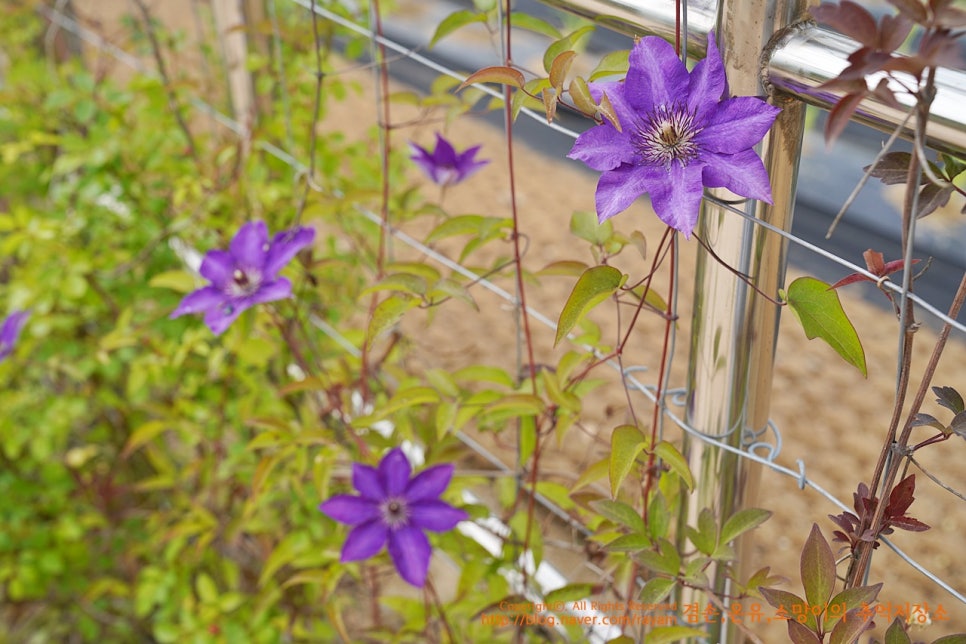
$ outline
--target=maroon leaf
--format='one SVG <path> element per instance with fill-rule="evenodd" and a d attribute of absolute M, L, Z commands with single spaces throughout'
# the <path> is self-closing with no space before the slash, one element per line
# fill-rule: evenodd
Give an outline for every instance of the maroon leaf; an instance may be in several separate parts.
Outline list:
<path fill-rule="evenodd" d="M 847 94 L 840 99 L 831 110 L 826 122 L 825 133 L 825 137 L 826 143 L 831 143 L 835 141 L 847 125 L 853 114 L 867 93 L 866 89 L 865 91 Z"/>
<path fill-rule="evenodd" d="M 880 278 L 887 276 L 903 269 L 905 264 L 905 259 L 893 260 L 887 263 L 883 262 L 883 254 L 868 248 L 863 254 L 869 272 Z M 876 281 L 863 274 L 859 273 L 852 273 L 829 287 L 830 290 L 861 281 Z M 920 259 L 913 259 L 913 264 L 919 263 Z"/>
<path fill-rule="evenodd" d="M 948 428 L 949 431 L 958 435 L 966 439 L 966 410 L 955 415 Z"/>
<path fill-rule="evenodd" d="M 946 6 L 935 12 L 935 24 L 943 28 L 950 29 L 954 29 L 966 27 L 966 11 L 952 6 Z"/>
<path fill-rule="evenodd" d="M 890 525 L 900 529 L 915 532 L 922 532 L 930 529 L 930 526 L 912 517 L 907 516 L 903 516 L 890 521 Z"/>
<path fill-rule="evenodd" d="M 931 426 L 945 433 L 947 430 L 946 426 L 942 424 L 939 420 L 930 414 L 922 413 L 917 413 L 910 424 L 911 427 L 926 426 Z"/>
<path fill-rule="evenodd" d="M 925 23 L 927 16 L 925 6 L 918 0 L 886 0 L 891 4 L 898 9 L 900 13 L 916 23 Z"/>
<path fill-rule="evenodd" d="M 789 620 L 787 624 L 789 639 L 794 644 L 821 644 L 822 640 L 812 631 L 805 626 L 793 620 Z"/>
<path fill-rule="evenodd" d="M 922 188 L 919 195 L 917 218 L 923 218 L 931 214 L 939 208 L 945 206 L 948 202 L 954 190 L 953 185 L 941 186 L 930 183 Z"/>
<path fill-rule="evenodd" d="M 870 12 L 861 6 L 849 0 L 843 0 L 839 5 L 824 3 L 809 10 L 816 21 L 823 23 L 867 46 L 875 46 L 878 36 L 875 19 Z"/>
<path fill-rule="evenodd" d="M 891 152 L 884 155 L 870 172 L 870 176 L 880 179 L 885 185 L 892 185 L 906 183 L 911 156 L 910 152 Z M 868 171 L 871 166 L 866 166 L 863 170 Z"/>
<path fill-rule="evenodd" d="M 897 16 L 887 15 L 881 18 L 879 33 L 879 49 L 889 52 L 893 52 L 902 45 L 912 29 L 913 22 L 901 15 Z"/>
<path fill-rule="evenodd" d="M 957 390 L 951 387 L 945 386 L 935 386 L 931 389 L 937 397 L 936 402 L 942 406 L 952 411 L 957 414 L 966 410 L 966 404 Z"/>
<path fill-rule="evenodd" d="M 914 500 L 915 484 L 915 474 L 911 474 L 895 486 L 890 494 L 889 501 L 886 508 L 886 516 L 890 518 L 894 516 L 897 517 L 904 515 Z"/>
<path fill-rule="evenodd" d="M 888 80 L 885 78 L 881 78 L 873 91 L 873 94 L 889 106 L 898 110 L 903 108 L 902 104 L 897 100 L 894 92 L 889 86 Z"/>
<path fill-rule="evenodd" d="M 800 568 L 801 576 L 808 604 L 814 606 L 825 606 L 832 594 L 836 577 L 835 572 L 835 560 L 831 548 L 821 532 L 817 524 L 813 524 L 812 528 L 804 546 L 801 556 Z"/>

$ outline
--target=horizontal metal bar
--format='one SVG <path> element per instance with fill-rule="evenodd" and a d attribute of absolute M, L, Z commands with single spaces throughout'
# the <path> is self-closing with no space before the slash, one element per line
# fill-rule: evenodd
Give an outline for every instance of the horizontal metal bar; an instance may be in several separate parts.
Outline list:
<path fill-rule="evenodd" d="M 787 31 L 775 42 L 765 58 L 763 76 L 766 83 L 776 90 L 790 94 L 808 104 L 829 110 L 843 93 L 819 88 L 821 84 L 836 77 L 848 65 L 847 56 L 860 47 L 858 42 L 804 20 Z M 585 17 L 600 25 L 631 36 L 658 35 L 673 43 L 675 36 L 676 13 L 675 0 L 541 0 L 544 4 Z M 937 92 L 932 108 L 927 134 L 929 145 L 935 149 L 961 154 L 966 153 L 966 99 L 966 70 L 942 68 L 937 73 Z M 716 24 L 717 4 L 716 0 L 688 0 L 686 11 L 689 55 L 704 56 L 707 34 Z M 904 120 L 907 110 L 893 108 L 874 97 L 863 101 L 856 113 L 855 120 L 885 131 L 891 131 Z M 908 95 L 897 92 L 900 102 L 911 107 L 913 101 Z M 911 138 L 911 121 L 902 136 Z"/>

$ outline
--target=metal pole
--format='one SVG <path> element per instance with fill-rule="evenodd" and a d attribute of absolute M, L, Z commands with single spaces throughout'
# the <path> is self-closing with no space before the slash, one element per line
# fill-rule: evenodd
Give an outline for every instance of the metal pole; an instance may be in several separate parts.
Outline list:
<path fill-rule="evenodd" d="M 705 251 L 698 254 L 688 382 L 687 421 L 694 427 L 735 447 L 741 446 L 744 432 L 764 430 L 767 426 L 779 310 Z M 733 95 L 762 95 L 760 58 L 773 35 L 803 14 L 804 0 L 720 0 L 719 31 L 725 69 Z M 727 265 L 744 273 L 762 291 L 774 298 L 784 279 L 787 241 L 713 203 L 705 202 L 698 233 Z M 682 523 L 696 525 L 698 512 L 710 507 L 721 522 L 736 511 L 755 503 L 761 468 L 704 442 L 685 437 L 683 449 L 694 473 L 696 488 L 679 517 Z M 804 106 L 793 99 L 777 98 L 777 103 L 783 110 L 762 146 L 762 157 L 771 178 L 773 205 L 748 200 L 738 207 L 786 231 L 791 229 L 798 165 L 804 128 Z M 737 641 L 735 628 L 717 625 L 711 635 L 715 642 Z M 729 595 L 728 580 L 719 567 L 712 577 L 712 587 L 718 595 Z M 715 196 L 726 200 L 733 196 L 722 190 L 712 190 Z M 697 599 L 686 594 L 680 600 L 689 603 Z M 748 564 L 747 552 L 739 561 Z"/>

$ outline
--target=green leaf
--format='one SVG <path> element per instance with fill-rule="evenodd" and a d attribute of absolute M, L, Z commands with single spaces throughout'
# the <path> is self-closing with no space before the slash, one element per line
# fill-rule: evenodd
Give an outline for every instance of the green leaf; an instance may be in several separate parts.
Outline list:
<path fill-rule="evenodd" d="M 728 543 L 735 539 L 742 534 L 760 525 L 773 515 L 770 511 L 757 508 L 747 508 L 737 512 L 728 519 L 722 527 L 720 539 L 721 543 Z"/>
<path fill-rule="evenodd" d="M 367 345 L 371 346 L 375 339 L 394 325 L 401 319 L 405 312 L 417 306 L 419 302 L 416 298 L 399 295 L 391 295 L 377 305 L 369 322 L 367 337 Z"/>
<path fill-rule="evenodd" d="M 857 608 L 870 605 L 875 601 L 883 585 L 881 582 L 871 586 L 864 586 L 845 589 L 834 596 L 828 603 L 824 620 L 824 627 L 827 631 L 831 625 L 838 620 L 846 613 Z M 832 607 L 836 607 L 835 612 L 827 609 Z"/>
<path fill-rule="evenodd" d="M 563 586 L 546 594 L 543 604 L 554 604 L 560 602 L 570 602 L 599 594 L 599 586 L 588 583 L 576 583 Z"/>
<path fill-rule="evenodd" d="M 606 76 L 625 76 L 629 67 L 629 50 L 621 50 L 612 52 L 604 56 L 596 67 L 591 73 L 588 80 L 593 81 Z"/>
<path fill-rule="evenodd" d="M 467 86 L 479 83 L 494 83 L 507 85 L 518 88 L 524 87 L 525 83 L 525 78 L 522 73 L 517 70 L 510 67 L 502 66 L 492 66 L 480 70 L 470 75 L 457 89 L 457 91 L 461 90 Z"/>
<path fill-rule="evenodd" d="M 656 604 L 662 602 L 673 589 L 676 585 L 677 580 L 659 577 L 654 577 L 646 582 L 640 594 L 640 599 L 642 603 L 649 604 Z"/>
<path fill-rule="evenodd" d="M 680 571 L 681 557 L 677 551 L 675 545 L 666 539 L 657 540 L 660 551 L 658 554 L 652 550 L 647 550 L 637 553 L 636 558 L 646 567 L 655 572 L 673 576 L 677 576 Z"/>
<path fill-rule="evenodd" d="M 548 22 L 540 18 L 521 12 L 511 12 L 510 17 L 510 23 L 515 28 L 525 29 L 533 32 L 545 35 L 555 40 L 562 38 L 561 32 L 554 26 Z"/>
<path fill-rule="evenodd" d="M 152 420 L 141 425 L 131 433 L 121 453 L 121 458 L 126 458 L 171 426 L 167 423 L 159 420 Z"/>
<path fill-rule="evenodd" d="M 570 82 L 568 90 L 569 94 L 574 104 L 580 111 L 589 116 L 597 115 L 597 106 L 592 97 L 587 82 L 584 78 L 577 76 Z"/>
<path fill-rule="evenodd" d="M 576 236 L 595 245 L 600 245 L 606 243 L 613 235 L 613 225 L 611 220 L 606 220 L 602 223 L 599 223 L 596 213 L 585 211 L 576 211 L 571 215 L 570 226 L 570 232 Z"/>
<path fill-rule="evenodd" d="M 482 22 L 486 22 L 486 17 L 485 13 L 478 13 L 468 9 L 457 11 L 449 15 L 440 22 L 434 34 L 429 43 L 429 48 L 433 48 L 437 42 L 444 38 L 456 30 L 468 24 Z"/>
<path fill-rule="evenodd" d="M 590 25 L 586 25 L 557 40 L 550 45 L 544 54 L 543 61 L 544 69 L 549 73 L 551 69 L 553 62 L 559 54 L 568 50 L 575 49 L 578 42 L 594 31 L 594 26 Z"/>
<path fill-rule="evenodd" d="M 662 441 L 655 446 L 654 451 L 669 467 L 671 471 L 678 475 L 684 483 L 688 489 L 693 489 L 694 483 L 693 478 L 686 460 L 677 448 L 672 444 L 666 441 Z"/>
<path fill-rule="evenodd" d="M 867 377 L 867 368 L 864 350 L 854 327 L 843 310 L 838 294 L 835 290 L 829 290 L 829 285 L 819 280 L 809 277 L 801 277 L 792 282 L 785 296 L 785 300 L 801 323 L 806 336 L 810 339 L 818 337 L 825 341 L 847 362 L 859 369 L 862 374 Z"/>
<path fill-rule="evenodd" d="M 623 425 L 614 429 L 611 436 L 611 452 L 609 462 L 609 477 L 612 495 L 616 496 L 623 481 L 630 471 L 637 457 L 645 449 L 645 439 L 637 427 L 629 425 Z"/>
<path fill-rule="evenodd" d="M 427 286 L 426 282 L 422 277 L 408 273 L 395 273 L 386 276 L 378 282 L 368 287 L 359 293 L 362 296 L 382 291 L 402 292 L 407 294 L 416 295 L 422 295 L 426 293 Z"/>
<path fill-rule="evenodd" d="M 812 606 L 825 606 L 832 594 L 836 577 L 834 556 L 830 547 L 821 532 L 817 524 L 813 524 L 812 528 L 803 548 L 800 569 L 807 602 Z"/>
<path fill-rule="evenodd" d="M 188 293 L 196 289 L 197 281 L 195 277 L 189 272 L 182 270 L 173 270 L 160 273 L 156 275 L 149 280 L 148 285 L 153 288 L 163 288 L 172 290 L 182 293 Z"/>
<path fill-rule="evenodd" d="M 537 276 L 558 276 L 579 277 L 588 267 L 586 263 L 572 260 L 560 260 L 547 265 L 536 273 Z"/>
<path fill-rule="evenodd" d="M 606 544 L 606 550 L 616 552 L 638 552 L 653 547 L 653 542 L 648 535 L 640 532 L 625 534 Z"/>
<path fill-rule="evenodd" d="M 602 478 L 608 474 L 610 465 L 610 458 L 606 457 L 594 463 L 583 471 L 571 488 L 572 492 L 582 488 Z"/>
<path fill-rule="evenodd" d="M 590 504 L 593 509 L 606 518 L 611 521 L 625 526 L 636 532 L 641 533 L 646 532 L 646 527 L 640 515 L 635 509 L 623 502 L 607 499 L 599 499 Z"/>
<path fill-rule="evenodd" d="M 626 276 L 614 267 L 602 265 L 593 267 L 583 273 L 575 285 L 560 315 L 554 346 L 558 344 L 590 310 L 610 297 L 626 280 Z"/>
<path fill-rule="evenodd" d="M 912 641 L 904 628 L 900 617 L 896 617 L 887 630 L 886 629 L 884 644 L 912 644 Z"/>
<path fill-rule="evenodd" d="M 698 518 L 698 525 L 697 529 L 687 525 L 688 537 L 700 553 L 710 555 L 714 552 L 717 545 L 717 527 L 714 518 L 714 513 L 708 508 L 703 508 L 700 512 Z"/>
<path fill-rule="evenodd" d="M 679 626 L 668 626 L 666 627 L 659 627 L 652 630 L 647 634 L 647 644 L 667 644 L 680 641 L 689 638 L 706 638 L 707 634 L 705 631 L 691 627 Z"/>

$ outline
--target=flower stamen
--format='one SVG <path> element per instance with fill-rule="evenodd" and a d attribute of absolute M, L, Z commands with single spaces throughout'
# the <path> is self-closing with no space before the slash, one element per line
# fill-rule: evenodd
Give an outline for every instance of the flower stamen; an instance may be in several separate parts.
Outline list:
<path fill-rule="evenodd" d="M 408 524 L 410 512 L 405 498 L 392 497 L 385 500 L 379 507 L 382 517 L 383 523 L 393 531 Z"/>
<path fill-rule="evenodd" d="M 661 105 L 638 126 L 635 136 L 635 142 L 644 162 L 663 166 L 667 170 L 675 160 L 683 167 L 699 155 L 699 147 L 694 138 L 702 129 L 695 126 L 693 113 L 680 106 Z"/>

